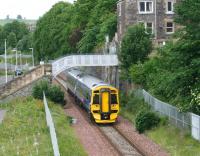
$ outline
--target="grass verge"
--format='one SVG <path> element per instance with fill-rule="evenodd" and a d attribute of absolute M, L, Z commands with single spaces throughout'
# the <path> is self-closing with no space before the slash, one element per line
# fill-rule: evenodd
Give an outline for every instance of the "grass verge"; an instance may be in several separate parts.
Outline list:
<path fill-rule="evenodd" d="M 170 155 L 175 156 L 200 156 L 200 142 L 199 142 L 195 140 L 187 133 L 183 131 L 181 131 L 173 126 L 167 123 L 167 124 L 161 124 L 157 127 L 151 130 L 145 132 L 146 137 L 147 136 L 162 147 L 164 149 L 170 153 Z M 135 122 L 135 118 L 137 113 L 142 109 L 148 109 L 148 105 L 144 103 L 142 99 L 139 99 L 133 95 L 126 96 L 122 95 L 121 98 L 121 109 L 120 114 L 124 117 L 126 118 L 133 123 L 134 126 Z M 167 119 L 163 119 L 164 122 L 161 119 L 161 123 L 166 123 L 164 120 L 166 120 Z"/>
<path fill-rule="evenodd" d="M 32 97 L 16 99 L 7 104 L 2 104 L 0 108 L 7 110 L 7 112 L 2 124 L 0 124 L 0 152 L 2 156 L 13 156 L 18 155 L 22 156 L 33 155 L 53 155 L 53 151 L 51 143 L 49 131 L 47 127 L 43 102 L 38 100 L 33 99 Z M 75 156 L 79 155 L 82 156 L 87 155 L 83 148 L 76 137 L 73 131 L 70 127 L 69 120 L 66 116 L 62 108 L 58 105 L 49 102 L 49 106 L 52 113 L 58 140 L 59 148 L 61 155 L 70 155 Z"/>
<path fill-rule="evenodd" d="M 146 134 L 147 136 L 160 145 L 165 149 L 173 156 L 200 156 L 200 142 L 197 141 L 192 138 L 189 134 L 182 132 L 178 129 L 172 126 L 168 125 L 162 125 L 153 130 L 147 131 Z"/>

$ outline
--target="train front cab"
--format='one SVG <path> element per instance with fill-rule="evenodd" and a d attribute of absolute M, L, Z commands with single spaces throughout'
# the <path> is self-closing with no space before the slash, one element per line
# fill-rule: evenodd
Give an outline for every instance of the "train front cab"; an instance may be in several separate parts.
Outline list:
<path fill-rule="evenodd" d="M 116 121 L 119 110 L 119 103 L 118 90 L 115 88 L 107 86 L 100 86 L 96 88 L 92 91 L 92 92 L 90 109 L 93 117 L 96 123 L 112 123 Z"/>

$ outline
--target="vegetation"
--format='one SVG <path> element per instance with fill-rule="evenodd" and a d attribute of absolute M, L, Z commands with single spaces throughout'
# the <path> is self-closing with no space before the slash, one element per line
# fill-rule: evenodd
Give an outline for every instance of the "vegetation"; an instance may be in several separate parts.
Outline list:
<path fill-rule="evenodd" d="M 51 10 L 46 13 L 42 18 L 41 17 L 37 23 L 37 25 L 36 30 L 34 34 L 34 47 L 36 54 L 36 56 L 37 60 L 52 59 L 56 58 L 56 57 L 64 55 L 67 52 L 71 53 L 73 50 L 69 45 L 67 41 L 69 36 L 70 23 L 71 17 L 72 16 L 70 13 L 72 5 L 69 3 L 61 2 L 54 5 Z"/>
<path fill-rule="evenodd" d="M 9 23 L 13 23 L 11 22 L 18 20 L 16 21 L 22 22 L 28 25 L 31 25 L 36 23 L 36 20 L 24 19 L 15 19 L 8 18 L 4 19 L 0 19 L 0 25 L 3 26 Z"/>
<path fill-rule="evenodd" d="M 15 19 L 12 23 L 8 23 L 3 26 L 0 26 L 0 54 L 4 53 L 4 48 L 5 50 L 4 43 L 6 38 L 7 40 L 7 46 L 8 50 L 10 50 L 14 48 L 18 48 L 18 50 L 25 51 L 29 51 L 29 48 L 32 47 L 32 35 L 29 31 L 26 24 L 22 22 L 20 22 L 16 20 Z"/>
<path fill-rule="evenodd" d="M 45 95 L 48 96 L 49 88 L 49 82 L 45 80 L 42 80 L 38 82 L 33 88 L 32 92 L 32 96 L 37 99 L 41 99 L 42 101 L 43 97 L 43 92 L 45 92 Z"/>
<path fill-rule="evenodd" d="M 54 85 L 50 85 L 48 81 L 46 80 L 42 80 L 38 82 L 33 88 L 32 94 L 34 98 L 39 99 L 43 99 L 43 92 L 45 92 L 46 97 L 50 99 L 52 101 L 56 103 L 63 104 L 64 104 L 65 100 L 64 97 L 64 93 L 59 86 Z"/>
<path fill-rule="evenodd" d="M 42 59 L 45 60 L 54 59 L 60 56 L 72 53 L 78 53 L 76 52 L 85 53 L 91 53 L 97 47 L 103 43 L 105 39 L 105 35 L 109 35 L 111 39 L 112 39 L 116 31 L 117 23 L 117 18 L 115 14 L 116 8 L 116 4 L 117 0 L 99 0 L 95 1 L 89 0 L 78 0 L 75 4 L 71 4 L 66 2 L 60 2 L 54 5 L 43 17 L 39 19 L 34 36 L 34 47 L 36 52 L 36 56 L 38 60 Z"/>
<path fill-rule="evenodd" d="M 168 151 L 170 155 L 175 156 L 199 156 L 200 146 L 199 141 L 194 140 L 190 135 L 184 132 L 182 132 L 178 129 L 173 126 L 169 125 L 160 125 L 160 126 L 152 130 L 146 132 L 146 135 L 162 147 Z"/>
<path fill-rule="evenodd" d="M 17 155 L 23 156 L 32 155 L 53 155 L 53 150 L 50 138 L 50 134 L 48 128 L 46 124 L 46 120 L 45 115 L 44 106 L 42 101 L 33 99 L 31 96 L 27 98 L 20 98 L 14 100 L 7 104 L 1 104 L 2 109 L 7 110 L 5 118 L 0 126 L 0 139 L 1 137 L 0 146 L 0 151 L 1 155 L 8 155 L 12 156 Z M 49 102 L 49 106 L 52 114 L 58 140 L 59 149 L 61 155 L 70 155 L 74 156 L 78 155 L 82 156 L 86 155 L 86 153 L 81 145 L 78 141 L 69 123 L 69 118 L 67 118 L 62 108 L 58 105 L 52 104 L 54 103 Z"/>
<path fill-rule="evenodd" d="M 139 92 L 132 91 L 130 92 L 126 95 L 122 92 L 121 91 L 120 98 L 120 103 L 121 109 L 122 111 L 120 112 L 122 115 L 130 120 L 135 124 L 135 118 L 139 110 L 148 111 L 150 110 L 150 107 L 148 105 L 144 103 L 143 99 L 138 98 L 136 95 L 137 94 L 139 94 Z M 130 113 L 127 113 L 128 112 Z"/>
<path fill-rule="evenodd" d="M 121 104 L 121 114 L 125 117 L 132 121 L 135 125 L 136 129 L 140 132 L 138 133 L 143 133 L 144 131 L 152 128 L 158 125 L 160 121 L 160 118 L 157 114 L 153 113 L 148 105 L 144 103 L 143 99 L 142 99 L 139 98 L 135 95 L 140 93 L 139 92 L 133 91 L 127 95 L 125 96 L 122 92 L 120 100 Z M 124 98 L 125 97 L 127 98 Z"/>
<path fill-rule="evenodd" d="M 158 144 L 160 145 L 170 153 L 170 155 L 183 156 L 198 156 L 199 154 L 200 149 L 200 145 L 198 141 L 194 140 L 190 135 L 183 131 L 181 131 L 173 126 L 169 125 L 167 119 L 163 117 L 161 117 L 159 125 L 154 128 L 150 130 L 145 131 L 144 135 L 145 134 Z M 144 111 L 148 111 L 149 109 L 148 105 L 144 103 L 143 99 L 140 99 L 136 96 L 135 95 L 139 93 L 137 92 L 132 92 L 125 96 L 122 93 L 120 98 L 121 104 L 121 110 L 120 114 L 125 117 L 133 123 L 133 125 L 136 125 L 135 119 L 139 111 L 143 110 Z"/>
<path fill-rule="evenodd" d="M 122 40 L 121 49 L 120 53 L 119 54 L 119 58 L 121 63 L 121 67 L 124 72 L 125 70 L 126 76 L 129 76 L 129 70 L 131 66 L 132 65 L 137 63 L 138 62 L 144 62 L 151 51 L 152 49 L 152 42 L 150 39 L 151 34 L 147 33 L 143 25 L 141 24 L 137 24 L 139 25 L 130 26 L 125 34 L 125 35 Z"/>
<path fill-rule="evenodd" d="M 141 84 L 144 88 L 148 90 L 162 100 L 170 103 L 175 105 L 182 111 L 191 111 L 195 113 L 200 115 L 200 103 L 193 98 L 200 96 L 200 79 L 199 81 L 200 73 L 199 67 L 200 65 L 200 35 L 199 26 L 200 22 L 198 14 L 200 13 L 199 8 L 200 3 L 196 0 L 186 0 L 180 2 L 176 7 L 176 22 L 184 26 L 177 34 L 178 39 L 175 41 L 168 42 L 166 46 L 163 47 L 158 50 L 157 56 L 151 58 L 145 62 L 132 65 L 131 70 L 131 77 L 134 82 Z M 192 93 L 197 94 L 193 97 Z M 194 7 L 190 7 L 191 4 Z"/>
<path fill-rule="evenodd" d="M 159 116 L 153 112 L 149 111 L 146 111 L 142 110 L 144 111 L 139 111 L 137 115 L 136 116 L 135 123 L 136 129 L 140 132 L 138 133 L 142 133 L 146 130 L 148 130 L 152 128 L 157 126 L 159 124 L 160 120 Z"/>
<path fill-rule="evenodd" d="M 64 93 L 59 86 L 55 85 L 52 85 L 49 90 L 49 91 L 48 95 L 50 99 L 56 103 L 59 103 L 64 105 L 65 104 Z"/>

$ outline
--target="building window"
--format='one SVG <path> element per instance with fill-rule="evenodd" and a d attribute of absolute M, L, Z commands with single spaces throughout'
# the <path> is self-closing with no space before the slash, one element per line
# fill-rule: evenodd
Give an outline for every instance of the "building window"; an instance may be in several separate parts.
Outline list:
<path fill-rule="evenodd" d="M 174 12 L 173 7 L 174 4 L 172 0 L 168 1 L 170 0 L 168 0 L 166 4 L 166 10 L 167 8 L 166 13 L 169 14 L 173 14 L 174 13 L 173 10 Z"/>
<path fill-rule="evenodd" d="M 166 33 L 169 34 L 174 33 L 174 23 L 172 22 L 166 22 Z"/>
<path fill-rule="evenodd" d="M 148 22 L 145 24 L 145 28 L 147 32 L 147 33 L 152 34 L 153 34 L 153 23 L 152 22 Z"/>
<path fill-rule="evenodd" d="M 153 22 L 148 22 L 141 21 L 137 22 L 140 23 L 144 25 L 145 29 L 148 34 L 153 34 Z"/>
<path fill-rule="evenodd" d="M 139 11 L 139 13 L 153 13 L 153 1 L 139 1 L 138 7 Z"/>

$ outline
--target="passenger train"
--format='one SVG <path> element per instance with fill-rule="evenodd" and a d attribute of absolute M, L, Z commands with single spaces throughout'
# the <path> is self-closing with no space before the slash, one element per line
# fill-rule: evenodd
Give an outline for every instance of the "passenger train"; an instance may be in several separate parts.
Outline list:
<path fill-rule="evenodd" d="M 118 89 L 112 86 L 93 76 L 87 74 L 77 69 L 72 69 L 70 70 L 65 72 L 66 78 L 67 78 L 66 83 L 67 83 L 68 91 L 74 95 L 75 97 L 88 112 L 91 118 L 91 120 L 93 120 L 97 123 L 113 123 L 116 121 L 119 111 L 119 96 Z"/>

